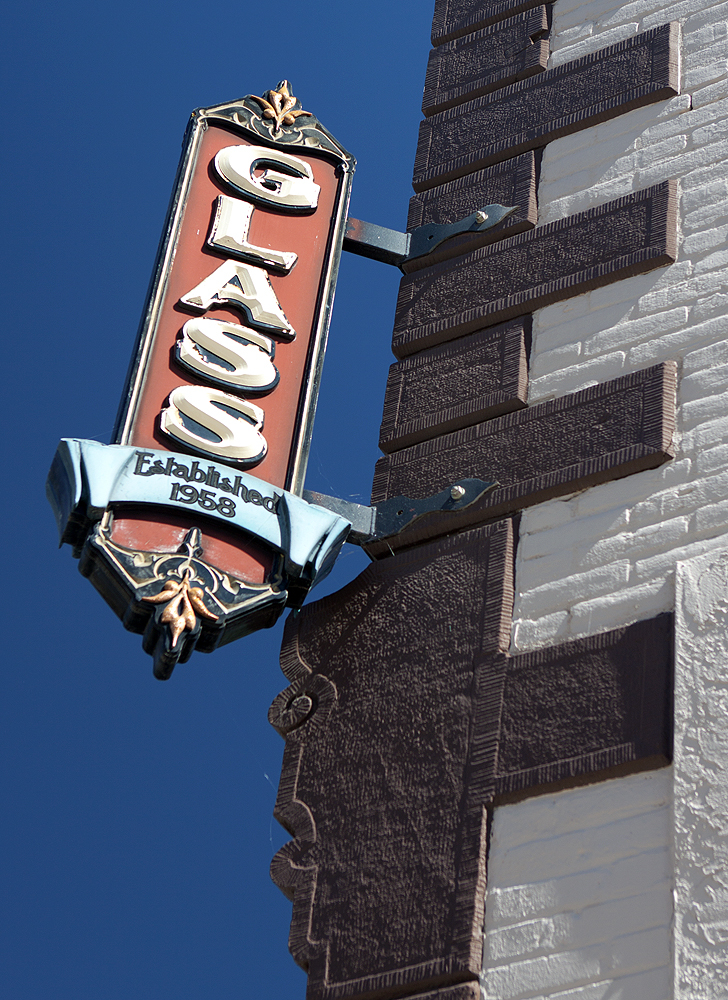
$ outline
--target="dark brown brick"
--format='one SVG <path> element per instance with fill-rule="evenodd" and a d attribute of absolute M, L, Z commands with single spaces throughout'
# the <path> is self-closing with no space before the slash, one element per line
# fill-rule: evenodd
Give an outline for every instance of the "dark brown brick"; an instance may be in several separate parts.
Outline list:
<path fill-rule="evenodd" d="M 674 262 L 677 250 L 677 197 L 675 181 L 668 181 L 612 202 L 482 248 L 470 254 L 408 275 L 401 282 L 395 319 L 393 351 L 400 358 L 483 327 L 639 273 Z"/>
<path fill-rule="evenodd" d="M 679 76 L 678 55 L 679 25 L 660 26 L 575 61 L 557 67 L 426 119 L 421 123 L 413 179 L 414 190 L 422 190 L 538 146 L 638 107 L 670 97 L 678 92 Z"/>
<path fill-rule="evenodd" d="M 295 959 L 309 971 L 307 1000 L 335 1000 L 346 997 L 387 998 L 425 992 L 477 977 L 481 966 L 486 844 L 484 805 L 494 793 L 495 743 L 503 670 L 493 679 L 480 674 L 480 664 L 508 645 L 512 602 L 513 528 L 508 520 L 373 564 L 343 590 L 309 606 L 287 623 L 280 663 L 292 684 L 274 703 L 270 716 L 275 726 L 294 701 L 308 697 L 314 708 L 298 727 L 288 732 L 275 815 L 296 839 L 279 850 L 271 868 L 274 879 L 293 900 L 290 946 Z M 319 712 L 324 690 L 331 693 Z"/>
<path fill-rule="evenodd" d="M 616 631 L 509 658 L 505 674 L 496 784 L 497 793 L 504 794 L 556 783 L 567 783 L 576 778 L 617 767 L 648 759 L 667 765 L 672 755 L 672 615 L 666 614 Z"/>
<path fill-rule="evenodd" d="M 540 5 L 540 0 L 509 0 L 498 2 L 491 0 L 436 0 L 432 31 L 432 45 L 437 46 L 454 38 L 471 33 L 486 26 L 493 24 Z"/>
<path fill-rule="evenodd" d="M 372 504 L 400 495 L 416 498 L 428 497 L 467 477 L 498 482 L 497 486 L 459 513 L 439 512 L 424 515 L 398 534 L 366 546 L 373 557 L 512 512 L 543 501 L 649 468 L 657 467 L 672 457 L 671 444 L 674 427 L 676 368 L 674 362 L 668 362 L 568 395 L 523 409 L 404 449 L 377 461 L 372 493 Z"/>
<path fill-rule="evenodd" d="M 414 195 L 410 201 L 407 227 L 408 231 L 429 223 L 451 224 L 490 204 L 519 207 L 517 211 L 493 228 L 482 233 L 466 233 L 446 241 L 433 253 L 405 264 L 403 270 L 408 273 L 457 256 L 534 227 L 537 221 L 537 183 L 536 156 L 532 150 L 519 156 Z"/>
<path fill-rule="evenodd" d="M 422 111 L 428 116 L 544 71 L 547 65 L 549 53 L 547 7 L 541 6 L 431 50 L 426 75 Z"/>
<path fill-rule="evenodd" d="M 528 345 L 530 341 L 531 316 L 523 317 L 421 353 L 391 365 L 387 384 L 379 445 L 383 452 L 390 452 L 525 406 L 528 376 Z"/>

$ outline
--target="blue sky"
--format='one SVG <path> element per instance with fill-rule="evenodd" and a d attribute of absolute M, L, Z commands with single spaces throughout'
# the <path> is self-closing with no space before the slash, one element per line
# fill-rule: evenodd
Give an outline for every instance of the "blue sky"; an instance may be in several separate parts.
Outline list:
<path fill-rule="evenodd" d="M 2 705 L 2 993 L 14 1000 L 186 1000 L 304 996 L 305 978 L 286 951 L 291 905 L 268 878 L 269 859 L 288 837 L 272 818 L 283 743 L 266 721 L 268 705 L 286 683 L 278 666 L 281 625 L 181 665 L 167 684 L 155 681 L 139 636 L 127 633 L 79 571 L 67 547 L 59 551 L 52 515 L 44 496 L 44 479 L 60 436 L 109 441 L 190 110 L 269 89 L 286 76 L 302 101 L 358 159 L 350 214 L 396 229 L 405 226 L 433 0 L 369 0 L 368 4 L 327 3 L 131 3 L 16 4 L 3 15 L 4 151 L 0 165 L 3 183 L 4 433 L 4 656 Z M 346 254 L 342 263 L 307 483 L 310 488 L 367 503 L 371 484 L 399 273 L 396 269 Z M 319 596 L 343 585 L 368 563 L 359 550 L 349 545 Z"/>

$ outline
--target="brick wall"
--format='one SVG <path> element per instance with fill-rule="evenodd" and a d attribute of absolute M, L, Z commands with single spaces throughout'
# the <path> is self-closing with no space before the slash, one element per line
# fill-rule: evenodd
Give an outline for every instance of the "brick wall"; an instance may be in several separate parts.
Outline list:
<path fill-rule="evenodd" d="M 554 7 L 550 66 L 558 65 L 670 20 L 681 22 L 681 95 L 548 144 L 544 151 L 539 187 L 539 226 L 672 177 L 679 183 L 679 254 L 676 264 L 542 309 L 534 315 L 528 403 L 558 397 L 670 358 L 678 363 L 676 458 L 662 467 L 530 508 L 522 514 L 517 560 L 512 652 L 525 651 L 610 629 L 674 609 L 676 613 L 675 767 L 496 807 L 489 866 L 483 987 L 487 1000 L 548 997 L 556 1000 L 724 1000 L 728 995 L 728 743 L 726 662 L 728 657 L 728 245 L 728 4 L 634 2 L 558 0 Z"/>
<path fill-rule="evenodd" d="M 538 797 L 495 810 L 489 861 L 483 987 L 486 1000 L 552 997 L 586 1000 L 667 1000 L 671 981 L 669 931 L 672 915 L 672 863 L 670 846 L 672 771 L 668 768 Z"/>
<path fill-rule="evenodd" d="M 554 7 L 552 64 L 566 61 L 672 19 L 682 23 L 682 95 L 633 112 L 549 144 L 544 153 L 539 189 L 539 224 L 547 223 L 668 178 L 677 178 L 681 190 L 679 258 L 673 266 L 602 288 L 535 313 L 528 402 L 560 396 L 673 357 L 680 366 L 676 459 L 659 469 L 601 486 L 564 500 L 544 504 L 523 513 L 518 558 L 513 650 L 526 650 L 623 625 L 672 608 L 675 561 L 700 554 L 728 529 L 728 313 L 728 171 L 728 4 L 712 5 L 700 0 L 674 4 L 638 2 L 622 6 L 603 0 L 587 3 L 559 0 Z"/>

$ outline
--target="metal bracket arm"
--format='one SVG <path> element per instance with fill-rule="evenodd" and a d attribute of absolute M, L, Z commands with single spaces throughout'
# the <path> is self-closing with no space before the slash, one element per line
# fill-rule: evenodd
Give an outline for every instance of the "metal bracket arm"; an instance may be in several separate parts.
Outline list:
<path fill-rule="evenodd" d="M 483 494 L 497 485 L 496 481 L 484 481 L 477 479 L 463 479 L 435 495 L 420 499 L 414 499 L 402 496 L 391 498 L 375 506 L 365 506 L 304 489 L 303 500 L 331 511 L 350 521 L 352 526 L 346 541 L 360 545 L 396 534 L 419 517 L 435 511 L 459 512 L 480 498 Z"/>
<path fill-rule="evenodd" d="M 518 206 L 507 207 L 497 204 L 491 204 L 470 214 L 460 221 L 450 224 L 431 223 L 417 228 L 410 233 L 401 232 L 349 217 L 347 221 L 343 246 L 346 251 L 397 266 L 432 252 L 447 239 L 468 232 L 485 232 L 516 211 Z"/>

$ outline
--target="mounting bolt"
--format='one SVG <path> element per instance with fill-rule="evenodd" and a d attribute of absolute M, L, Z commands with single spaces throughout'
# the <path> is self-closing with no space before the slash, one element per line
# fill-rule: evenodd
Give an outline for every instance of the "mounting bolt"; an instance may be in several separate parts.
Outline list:
<path fill-rule="evenodd" d="M 482 210 L 476 211 L 476 223 L 481 224 L 488 220 L 488 214 Z"/>
<path fill-rule="evenodd" d="M 454 501 L 459 501 L 465 496 L 466 492 L 465 488 L 460 485 L 456 485 L 451 488 L 450 493 L 451 499 Z"/>

